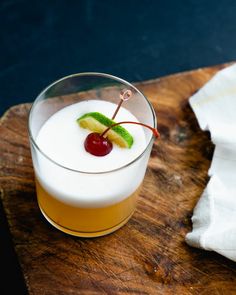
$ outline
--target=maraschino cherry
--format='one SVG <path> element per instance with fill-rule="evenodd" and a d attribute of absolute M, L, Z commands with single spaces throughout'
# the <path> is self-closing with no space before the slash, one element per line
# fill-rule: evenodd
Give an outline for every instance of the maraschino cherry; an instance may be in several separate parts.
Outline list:
<path fill-rule="evenodd" d="M 133 124 L 140 125 L 144 127 L 148 128 L 152 131 L 154 136 L 157 138 L 161 137 L 160 136 L 159 131 L 158 133 L 157 129 L 153 128 L 148 125 L 142 123 L 130 121 L 124 121 L 117 123 L 113 124 L 107 128 L 104 132 L 100 134 L 95 132 L 89 134 L 86 138 L 84 144 L 86 151 L 93 155 L 98 156 L 104 156 L 110 153 L 113 147 L 112 143 L 108 138 L 103 136 L 110 130 L 110 129 L 118 125 L 125 124 Z"/>
<path fill-rule="evenodd" d="M 100 134 L 95 132 L 91 133 L 86 137 L 84 144 L 85 150 L 91 154 L 97 156 L 104 156 L 110 153 L 113 147 L 113 145 L 111 141 L 104 137 Z"/>

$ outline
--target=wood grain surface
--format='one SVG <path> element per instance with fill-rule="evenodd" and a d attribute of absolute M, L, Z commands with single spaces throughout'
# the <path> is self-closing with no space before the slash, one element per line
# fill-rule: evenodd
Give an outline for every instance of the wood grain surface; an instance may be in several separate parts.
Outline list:
<path fill-rule="evenodd" d="M 29 294 L 65 295 L 86 294 L 236 294 L 236 264 L 217 254 L 189 247 L 184 241 L 185 235 L 191 228 L 192 211 L 208 180 L 207 173 L 214 148 L 209 139 L 209 134 L 200 130 L 195 117 L 188 104 L 188 98 L 207 82 L 223 65 L 174 75 L 137 84 L 138 88 L 145 93 L 152 103 L 158 115 L 158 124 L 161 135 L 161 141 L 155 141 L 144 183 L 141 192 L 137 209 L 131 220 L 124 227 L 110 235 L 100 238 L 88 239 L 69 236 L 53 228 L 42 216 L 37 205 L 32 165 L 27 134 L 27 118 L 30 106 L 26 104 L 13 107 L 1 118 L 0 131 L 0 179 L 1 197 L 7 217 L 15 248 L 27 286 Z"/>

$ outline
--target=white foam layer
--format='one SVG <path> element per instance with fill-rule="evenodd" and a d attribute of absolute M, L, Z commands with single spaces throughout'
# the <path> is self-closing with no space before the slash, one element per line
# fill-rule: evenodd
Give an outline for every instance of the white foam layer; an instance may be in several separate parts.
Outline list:
<path fill-rule="evenodd" d="M 39 131 L 36 141 L 41 150 L 49 157 L 59 164 L 69 168 L 85 172 L 103 172 L 119 168 L 129 163 L 139 156 L 145 149 L 147 142 L 143 127 L 135 125 L 128 125 L 123 126 L 134 136 L 134 143 L 131 149 L 123 149 L 114 144 L 113 149 L 110 154 L 103 157 L 96 157 L 86 152 L 83 144 L 86 137 L 90 131 L 80 128 L 77 123 L 76 119 L 86 113 L 96 111 L 100 112 L 109 117 L 113 115 L 116 105 L 108 102 L 93 100 L 77 103 L 62 109 L 49 118 Z M 104 174 L 91 174 L 75 172 L 62 168 L 50 161 L 37 152 L 37 161 L 34 159 L 35 172 L 42 186 L 50 193 L 62 201 L 70 204 L 74 206 L 96 207 L 109 205 L 118 202 L 132 194 L 141 183 L 145 172 L 148 155 L 142 158 L 134 164 L 114 172 L 108 172 Z M 138 121 L 129 111 L 122 107 L 116 117 L 116 121 Z"/>

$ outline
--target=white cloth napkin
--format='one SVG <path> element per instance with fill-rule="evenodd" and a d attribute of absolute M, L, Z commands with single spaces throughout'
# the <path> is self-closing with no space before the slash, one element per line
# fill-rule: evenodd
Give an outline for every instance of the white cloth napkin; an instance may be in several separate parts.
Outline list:
<path fill-rule="evenodd" d="M 210 179 L 199 201 L 194 210 L 192 221 L 194 230 L 186 235 L 186 242 L 192 246 L 202 248 L 206 250 L 215 251 L 236 262 L 236 65 L 232 65 L 220 71 L 201 89 L 194 95 L 190 99 L 190 104 L 198 120 L 200 126 L 202 130 L 209 130 L 211 135 L 211 139 L 215 146 L 213 158 L 210 168 L 208 172 Z"/>

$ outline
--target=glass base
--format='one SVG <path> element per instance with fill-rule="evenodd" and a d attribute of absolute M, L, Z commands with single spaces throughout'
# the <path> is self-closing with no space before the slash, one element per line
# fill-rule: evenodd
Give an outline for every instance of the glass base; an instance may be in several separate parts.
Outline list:
<path fill-rule="evenodd" d="M 133 212 L 124 220 L 118 224 L 113 227 L 109 228 L 105 230 L 93 232 L 85 232 L 75 231 L 62 226 L 56 223 L 50 218 L 48 216 L 43 210 L 39 205 L 39 207 L 43 215 L 48 222 L 52 225 L 59 230 L 63 232 L 74 236 L 81 237 L 89 238 L 103 236 L 111 233 L 117 230 L 127 223 L 128 221 L 132 216 L 134 212 Z"/>

